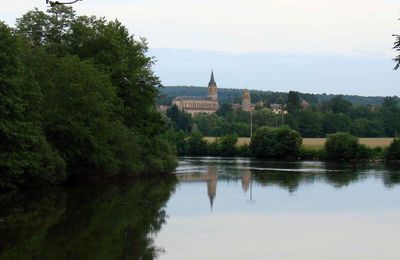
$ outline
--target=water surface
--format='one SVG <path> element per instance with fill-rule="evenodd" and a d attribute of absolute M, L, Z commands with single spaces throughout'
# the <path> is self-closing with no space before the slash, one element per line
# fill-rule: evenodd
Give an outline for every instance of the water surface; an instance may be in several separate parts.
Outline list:
<path fill-rule="evenodd" d="M 168 216 L 167 223 L 157 236 L 156 243 L 166 251 L 159 259 L 396 259 L 400 257 L 398 249 L 398 240 L 400 229 L 400 172 L 380 165 L 366 164 L 328 164 L 320 162 L 273 163 L 242 159 L 204 158 L 182 158 L 177 171 L 180 182 L 166 209 Z"/>
<path fill-rule="evenodd" d="M 153 179 L 120 183 L 87 183 L 48 191 L 0 195 L 0 259 L 186 259 L 399 259 L 398 240 L 400 232 L 400 170 L 382 165 L 366 164 L 328 164 L 320 162 L 268 162 L 239 158 L 187 158 L 182 158 L 176 171 L 179 181 Z"/>

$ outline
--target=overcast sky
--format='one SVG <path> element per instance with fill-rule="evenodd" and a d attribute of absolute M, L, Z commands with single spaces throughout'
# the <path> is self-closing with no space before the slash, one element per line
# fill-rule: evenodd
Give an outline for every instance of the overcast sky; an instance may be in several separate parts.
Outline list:
<path fill-rule="evenodd" d="M 393 65 L 392 59 L 395 55 L 393 49 L 393 33 L 400 33 L 400 0 L 230 0 L 85 0 L 74 5 L 79 14 L 92 14 L 122 21 L 135 35 L 147 38 L 151 48 L 151 53 L 157 55 L 158 63 L 154 68 L 165 85 L 182 84 L 203 85 L 207 83 L 210 69 L 215 68 L 219 87 L 242 87 L 286 91 L 290 89 L 306 92 L 344 93 L 366 95 L 400 95 L 400 85 L 393 85 L 400 80 L 400 71 L 392 71 Z M 36 6 L 43 11 L 46 7 L 45 0 L 0 0 L 0 19 L 13 25 L 15 18 Z M 238 80 L 238 72 L 244 78 Z"/>

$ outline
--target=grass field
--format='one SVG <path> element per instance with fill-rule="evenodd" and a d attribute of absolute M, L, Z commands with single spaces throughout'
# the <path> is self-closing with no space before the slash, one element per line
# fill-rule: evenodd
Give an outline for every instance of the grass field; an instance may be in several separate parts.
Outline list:
<path fill-rule="evenodd" d="M 368 146 L 372 148 L 379 147 L 386 147 L 390 144 L 393 139 L 394 138 L 359 138 L 359 142 Z M 303 138 L 303 145 L 310 148 L 321 148 L 325 145 L 326 138 Z M 238 145 L 242 145 L 251 143 L 250 142 L 250 138 L 239 138 L 238 141 Z M 215 141 L 215 137 L 205 137 L 206 141 L 210 143 Z"/>

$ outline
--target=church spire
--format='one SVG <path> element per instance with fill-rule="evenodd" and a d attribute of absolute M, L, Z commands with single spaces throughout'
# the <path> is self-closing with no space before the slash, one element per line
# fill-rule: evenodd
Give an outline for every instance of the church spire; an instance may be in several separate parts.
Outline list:
<path fill-rule="evenodd" d="M 209 83 L 209 87 L 211 85 L 216 85 L 216 83 L 214 77 L 213 71 L 212 69 L 210 81 Z"/>

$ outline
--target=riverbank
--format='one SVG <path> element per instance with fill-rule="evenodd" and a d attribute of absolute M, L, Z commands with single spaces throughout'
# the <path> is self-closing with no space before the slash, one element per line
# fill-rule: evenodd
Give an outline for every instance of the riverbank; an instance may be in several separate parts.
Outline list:
<path fill-rule="evenodd" d="M 183 135 L 177 136 L 171 140 L 175 141 L 177 150 L 179 156 L 211 156 L 234 157 L 254 157 L 269 160 L 273 159 L 282 160 L 308 160 L 331 161 L 361 161 L 380 162 L 384 161 L 398 163 L 400 151 L 398 150 L 399 142 L 391 138 L 358 138 L 347 133 L 338 133 L 330 135 L 328 138 L 302 138 L 293 131 L 284 128 L 279 130 L 278 137 L 273 135 L 255 139 L 253 143 L 250 142 L 250 138 L 239 138 L 233 135 L 229 135 L 215 138 L 213 137 L 204 137 L 199 133 L 193 133 L 187 136 Z M 267 131 L 274 131 L 274 128 L 268 128 Z M 256 131 L 254 137 L 258 136 Z"/>
<path fill-rule="evenodd" d="M 395 138 L 380 137 L 378 138 L 359 138 L 359 143 L 367 146 L 371 148 L 375 148 L 379 147 L 383 148 L 388 147 L 393 140 Z M 309 148 L 323 148 L 326 141 L 326 138 L 302 138 L 304 147 Z M 237 145 L 241 146 L 244 145 L 249 145 L 251 139 L 247 137 L 239 137 L 238 140 Z M 205 140 L 209 143 L 211 143 L 215 142 L 216 138 L 217 137 L 204 137 Z"/>

